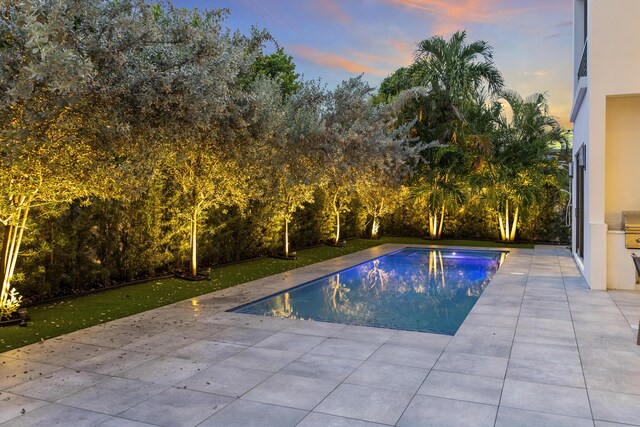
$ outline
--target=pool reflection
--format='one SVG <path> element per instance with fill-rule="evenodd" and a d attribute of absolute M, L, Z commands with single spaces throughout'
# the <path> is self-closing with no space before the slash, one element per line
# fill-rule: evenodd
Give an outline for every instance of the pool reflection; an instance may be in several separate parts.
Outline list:
<path fill-rule="evenodd" d="M 504 259 L 505 253 L 490 251 L 458 251 L 417 249 L 411 248 L 385 256 L 235 310 L 244 313 L 261 314 L 275 317 L 312 319 L 344 323 L 453 334 L 458 328 Z"/>

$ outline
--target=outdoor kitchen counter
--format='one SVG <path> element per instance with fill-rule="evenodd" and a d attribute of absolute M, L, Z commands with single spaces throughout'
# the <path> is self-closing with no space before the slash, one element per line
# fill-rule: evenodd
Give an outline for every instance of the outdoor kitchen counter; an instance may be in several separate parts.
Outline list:
<path fill-rule="evenodd" d="M 631 256 L 634 252 L 640 254 L 640 249 L 627 249 L 625 246 L 625 238 L 626 234 L 624 230 L 616 229 L 608 229 L 607 234 L 607 289 L 635 290 L 639 288 L 636 285 L 636 274 L 634 265 Z"/>

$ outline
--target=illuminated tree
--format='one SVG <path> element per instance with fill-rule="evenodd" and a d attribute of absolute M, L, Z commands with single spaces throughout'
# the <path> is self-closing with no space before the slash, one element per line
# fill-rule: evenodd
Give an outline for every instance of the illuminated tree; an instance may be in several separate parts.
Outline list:
<path fill-rule="evenodd" d="M 407 195 L 407 188 L 403 186 L 383 168 L 379 168 L 374 166 L 371 170 L 361 171 L 358 175 L 356 183 L 356 189 L 365 210 L 371 221 L 371 238 L 378 238 L 380 234 L 380 219 L 394 211 Z"/>
<path fill-rule="evenodd" d="M 198 231 L 203 214 L 212 208 L 243 204 L 246 198 L 245 190 L 248 176 L 241 168 L 241 155 L 251 143 L 251 138 L 246 138 L 249 116 L 247 112 L 250 97 L 239 82 L 254 72 L 251 67 L 269 34 L 255 30 L 248 36 L 227 31 L 223 26 L 227 13 L 223 10 L 188 10 L 156 5 L 144 5 L 142 17 L 138 18 L 147 30 L 138 35 L 135 28 L 128 30 L 126 39 L 138 40 L 138 49 L 127 53 L 128 61 L 115 70 L 122 118 L 132 130 L 134 136 L 130 145 L 144 155 L 135 160 L 134 167 L 144 186 L 145 177 L 152 171 L 163 176 L 174 207 L 188 225 L 190 270 L 192 276 L 197 275 Z"/>
<path fill-rule="evenodd" d="M 285 257 L 290 257 L 289 227 L 295 212 L 314 200 L 314 193 L 321 179 L 318 151 L 319 142 L 324 132 L 324 125 L 321 115 L 321 108 L 326 94 L 316 82 L 306 82 L 298 92 L 287 99 L 283 99 L 275 81 L 262 80 L 257 82 L 258 90 L 261 106 L 260 120 L 263 136 L 258 160 L 261 172 L 259 183 L 262 193 L 262 199 L 268 203 L 274 211 L 273 220 L 283 224 L 283 253 Z"/>
<path fill-rule="evenodd" d="M 424 206 L 427 211 L 429 226 L 428 230 L 430 238 L 435 239 L 441 238 L 443 228 L 444 224 L 445 214 L 448 210 L 456 209 L 460 206 L 465 196 L 465 189 L 464 182 L 461 176 L 448 173 L 439 169 L 434 169 L 426 168 L 416 179 L 416 181 L 411 188 L 412 195 L 418 207 Z"/>
<path fill-rule="evenodd" d="M 499 111 L 499 104 L 486 106 L 479 100 L 475 105 L 468 108 L 465 120 L 458 121 L 452 124 L 454 130 L 450 141 L 446 145 L 436 141 L 426 145 L 426 156 L 429 160 L 418 168 L 411 183 L 411 192 L 415 203 L 420 210 L 427 211 L 429 239 L 441 239 L 447 214 L 460 208 L 464 203 L 473 198 L 471 187 L 472 177 L 482 169 L 493 149 L 491 141 L 496 117 Z"/>
<path fill-rule="evenodd" d="M 4 227 L 1 264 L 2 282 L 0 297 L 0 316 L 7 316 L 18 307 L 16 293 L 11 285 L 30 211 L 90 196 L 106 197 L 120 173 L 111 148 L 104 146 L 103 140 L 111 136 L 112 130 L 107 127 L 109 114 L 92 90 L 93 65 L 86 59 L 89 55 L 87 46 L 81 42 L 90 30 L 79 17 L 94 15 L 91 5 L 59 2 L 55 3 L 29 1 L 20 3 L 4 2 L 0 30 L 0 157 L 0 222 Z"/>
<path fill-rule="evenodd" d="M 395 129 L 390 126 L 390 115 L 394 106 L 379 108 L 371 117 L 370 122 L 375 129 L 366 145 L 366 157 L 363 157 L 356 171 L 356 179 L 355 188 L 361 202 L 371 221 L 371 235 L 373 239 L 379 237 L 380 219 L 393 211 L 407 196 L 408 189 L 404 184 L 416 162 L 420 146 L 411 147 L 407 144 L 410 139 L 406 136 L 413 123 L 409 123 Z"/>
<path fill-rule="evenodd" d="M 548 156 L 551 142 L 562 139 L 561 130 L 556 119 L 549 115 L 546 97 L 541 94 L 535 94 L 525 99 L 511 91 L 505 91 L 502 97 L 510 112 L 503 112 L 499 117 L 494 138 L 494 153 L 478 176 L 488 207 L 497 214 L 501 240 L 506 241 L 515 241 L 519 221 L 523 210 L 537 203 L 546 189 L 557 185 L 557 179 L 560 169 Z"/>
<path fill-rule="evenodd" d="M 355 191 L 355 178 L 357 174 L 357 169 L 363 165 L 362 158 L 367 156 L 366 146 L 375 129 L 370 120 L 374 110 L 371 103 L 371 96 L 373 89 L 359 77 L 344 81 L 332 92 L 328 96 L 325 114 L 326 132 L 320 147 L 325 181 L 324 187 L 330 207 L 334 217 L 335 224 L 333 241 L 336 246 L 340 241 L 341 214 L 349 212 L 349 203 Z"/>
<path fill-rule="evenodd" d="M 457 31 L 447 41 L 438 35 L 418 42 L 415 62 L 409 67 L 400 69 L 383 81 L 377 99 L 381 102 L 390 102 L 397 99 L 408 88 L 421 89 L 405 105 L 398 119 L 406 121 L 417 119 L 411 133 L 423 143 L 422 155 L 426 163 L 416 170 L 412 191 L 415 201 L 428 212 L 429 238 L 440 238 L 447 210 L 453 209 L 461 203 L 465 195 L 467 179 L 477 167 L 477 159 L 490 151 L 490 141 L 487 137 L 484 113 L 486 98 L 496 96 L 503 87 L 503 78 L 493 62 L 493 48 L 484 41 L 467 42 L 465 31 Z"/>
<path fill-rule="evenodd" d="M 220 149 L 219 143 L 213 135 L 200 131 L 190 136 L 181 134 L 179 139 L 171 141 L 172 152 L 167 153 L 163 168 L 170 183 L 170 188 L 176 193 L 173 202 L 189 224 L 190 274 L 195 277 L 197 273 L 197 241 L 199 224 L 202 220 L 202 214 L 213 208 L 222 206 L 243 205 L 246 199 L 245 189 L 247 182 L 246 177 L 235 159 Z"/>

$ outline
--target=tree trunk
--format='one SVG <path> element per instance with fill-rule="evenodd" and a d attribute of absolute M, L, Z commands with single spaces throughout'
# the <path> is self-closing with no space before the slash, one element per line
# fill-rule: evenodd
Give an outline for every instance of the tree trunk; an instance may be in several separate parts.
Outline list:
<path fill-rule="evenodd" d="M 5 274 L 6 274 L 10 256 L 10 252 L 11 236 L 13 233 L 13 227 L 10 225 L 5 225 L 4 230 L 3 246 L 2 247 L 3 251 L 2 252 L 2 263 L 1 267 L 2 277 L 4 278 Z"/>
<path fill-rule="evenodd" d="M 334 195 L 333 202 L 333 207 L 336 218 L 336 225 L 335 238 L 334 242 L 337 247 L 339 243 L 340 233 L 340 209 L 339 209 L 337 197 L 338 197 L 337 191 Z"/>
<path fill-rule="evenodd" d="M 336 224 L 335 241 L 335 245 L 338 246 L 339 245 L 340 233 L 340 213 L 338 209 L 336 212 Z"/>
<path fill-rule="evenodd" d="M 507 199 L 506 203 L 505 212 L 505 236 L 502 240 L 508 241 L 510 234 L 510 230 L 509 211 L 509 204 Z"/>
<path fill-rule="evenodd" d="M 437 238 L 440 239 L 442 234 L 444 220 L 445 210 L 445 206 L 443 203 L 441 210 L 440 219 L 440 223 L 439 228 L 437 234 Z"/>
<path fill-rule="evenodd" d="M 17 211 L 17 225 L 5 224 L 2 253 L 2 286 L 0 290 L 0 307 L 5 307 L 9 298 L 11 291 L 11 283 L 18 257 L 20 247 L 29 211 L 29 206 L 27 203 L 26 207 L 20 207 Z"/>
<path fill-rule="evenodd" d="M 505 231 L 504 226 L 502 215 L 499 211 L 498 213 L 499 219 L 499 223 L 501 238 L 502 242 L 506 240 L 506 235 Z"/>
<path fill-rule="evenodd" d="M 196 276 L 197 272 L 197 214 L 195 211 L 192 213 L 191 224 L 191 234 L 190 239 L 191 247 L 190 268 L 192 276 Z"/>
<path fill-rule="evenodd" d="M 371 237 L 374 238 L 378 238 L 379 230 L 379 217 L 376 215 L 373 216 L 372 228 L 372 232 Z"/>
<path fill-rule="evenodd" d="M 429 211 L 429 238 L 433 238 L 435 233 L 434 222 L 434 217 L 431 211 Z"/>
<path fill-rule="evenodd" d="M 434 212 L 433 215 L 434 220 L 433 221 L 433 232 L 431 237 L 433 238 L 437 238 L 438 223 L 438 219 L 437 212 Z"/>
<path fill-rule="evenodd" d="M 289 248 L 288 229 L 288 225 L 289 221 L 286 217 L 285 220 L 285 226 L 284 245 L 284 256 L 287 257 L 289 256 Z"/>
<path fill-rule="evenodd" d="M 2 276 L 3 280 L 0 295 L 0 307 L 4 307 L 9 295 L 11 287 L 11 277 L 9 277 L 10 261 L 12 258 L 12 253 L 11 248 L 14 246 L 15 226 L 9 225 L 4 226 L 4 233 L 2 257 Z"/>
<path fill-rule="evenodd" d="M 519 211 L 519 207 L 516 207 L 513 219 L 511 233 L 509 237 L 509 241 L 513 241 L 515 240 L 517 224 L 518 223 Z"/>

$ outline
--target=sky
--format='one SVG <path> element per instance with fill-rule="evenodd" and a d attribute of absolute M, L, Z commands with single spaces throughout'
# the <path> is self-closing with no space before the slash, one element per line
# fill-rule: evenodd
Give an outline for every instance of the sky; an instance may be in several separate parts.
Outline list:
<path fill-rule="evenodd" d="M 507 87 L 525 96 L 540 92 L 546 93 L 550 103 L 550 112 L 559 119 L 562 125 L 569 127 L 569 116 L 572 99 L 572 0 L 171 0 L 175 6 L 204 9 L 227 8 L 232 12 L 227 21 L 227 27 L 247 32 L 253 25 L 268 29 L 277 41 L 294 59 L 296 70 L 307 79 L 320 79 L 331 89 L 343 80 L 364 73 L 364 78 L 375 86 L 396 69 L 411 64 L 417 43 L 434 35 L 448 37 L 457 30 L 467 30 L 467 41 L 486 40 L 494 49 L 494 61 L 503 74 Z"/>

